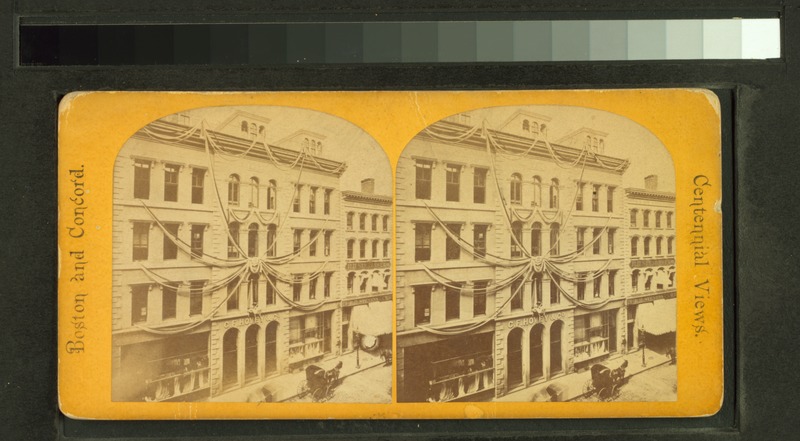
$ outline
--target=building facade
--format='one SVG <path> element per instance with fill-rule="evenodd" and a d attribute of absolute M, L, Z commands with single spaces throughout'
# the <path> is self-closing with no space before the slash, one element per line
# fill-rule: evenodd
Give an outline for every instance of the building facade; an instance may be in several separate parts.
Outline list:
<path fill-rule="evenodd" d="M 457 115 L 434 124 L 412 139 L 398 161 L 396 180 L 397 234 L 397 370 L 398 400 L 402 402 L 470 400 L 486 400 L 585 368 L 623 351 L 626 336 L 629 263 L 625 231 L 628 224 L 623 176 L 629 164 L 626 160 L 605 155 L 605 132 L 582 128 L 553 144 L 546 141 L 550 117 L 518 110 L 496 131 L 472 123 L 469 115 Z"/>
<path fill-rule="evenodd" d="M 361 184 L 361 191 L 342 191 L 343 239 L 345 254 L 344 280 L 345 294 L 342 300 L 342 312 L 344 319 L 342 326 L 342 351 L 351 351 L 356 343 L 368 348 L 379 345 L 384 349 L 392 349 L 392 264 L 392 197 L 374 193 L 374 179 L 364 179 Z"/>
<path fill-rule="evenodd" d="M 214 129 L 184 113 L 157 120 L 137 132 L 122 149 L 114 168 L 113 297 L 113 399 L 117 401 L 204 400 L 331 357 L 350 347 L 341 305 L 347 290 L 341 183 L 346 164 L 323 158 L 324 136 L 301 130 L 271 146 L 263 140 L 270 121 L 248 112 L 234 112 Z"/>
<path fill-rule="evenodd" d="M 644 188 L 626 188 L 625 193 L 626 228 L 628 248 L 626 266 L 628 273 L 625 281 L 628 294 L 626 301 L 626 309 L 627 349 L 639 348 L 641 336 L 645 334 L 648 346 L 675 347 L 676 285 L 675 193 L 658 189 L 658 175 L 646 176 Z"/>

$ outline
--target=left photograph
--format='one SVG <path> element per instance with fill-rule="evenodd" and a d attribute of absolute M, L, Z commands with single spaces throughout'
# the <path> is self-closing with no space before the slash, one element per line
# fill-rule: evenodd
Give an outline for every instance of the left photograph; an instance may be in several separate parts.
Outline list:
<path fill-rule="evenodd" d="M 112 401 L 124 402 L 161 402 L 165 401 L 390 403 L 392 398 L 392 170 L 385 152 L 371 136 L 346 120 L 317 111 L 279 106 L 230 106 L 193 109 L 154 120 L 134 134 L 121 149 L 114 166 L 113 201 Z"/>

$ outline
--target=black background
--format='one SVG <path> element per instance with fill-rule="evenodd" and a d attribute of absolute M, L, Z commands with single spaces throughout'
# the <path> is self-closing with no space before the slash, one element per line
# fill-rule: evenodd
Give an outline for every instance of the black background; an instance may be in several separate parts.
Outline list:
<path fill-rule="evenodd" d="M 19 0 L 0 4 L 0 144 L 3 210 L 0 222 L 0 261 L 3 273 L 0 304 L 0 439 L 278 439 L 476 438 L 695 439 L 797 439 L 800 435 L 800 388 L 797 350 L 800 333 L 797 293 L 798 203 L 796 177 L 800 166 L 800 0 L 779 1 L 687 0 L 645 2 L 632 0 L 602 1 L 551 0 L 531 2 L 468 0 L 416 0 L 375 3 L 363 1 L 315 1 L 197 0 L 192 3 L 145 0 L 113 3 L 106 0 Z M 68 92 L 84 90 L 407 90 L 618 88 L 633 87 L 701 87 L 715 89 L 723 104 L 724 227 L 725 237 L 726 389 L 722 411 L 713 417 L 682 419 L 411 421 L 252 421 L 114 422 L 70 420 L 58 412 L 56 389 L 56 281 L 57 273 L 56 129 L 58 100 Z M 728 18 L 733 17 L 781 17 L 783 58 L 769 61 L 678 61 L 348 65 L 196 66 L 137 66 L 19 67 L 17 36 L 19 23 L 181 23 L 291 21 L 600 19 L 667 18 Z"/>

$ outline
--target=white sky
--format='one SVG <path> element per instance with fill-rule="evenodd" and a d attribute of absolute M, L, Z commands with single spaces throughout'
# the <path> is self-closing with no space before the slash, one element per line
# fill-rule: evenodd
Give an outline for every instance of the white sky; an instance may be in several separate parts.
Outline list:
<path fill-rule="evenodd" d="M 661 141 L 648 130 L 627 118 L 609 112 L 582 107 L 549 105 L 537 105 L 533 106 L 514 106 L 489 108 L 466 112 L 472 116 L 471 123 L 479 126 L 485 118 L 488 128 L 499 129 L 516 110 L 524 110 L 552 118 L 548 125 L 548 139 L 553 142 L 577 130 L 585 127 L 607 133 L 605 148 L 605 155 L 631 160 L 631 164 L 623 176 L 623 185 L 627 187 L 644 188 L 644 177 L 653 174 L 658 175 L 658 190 L 675 192 L 675 174 L 671 156 Z"/>
<path fill-rule="evenodd" d="M 375 194 L 392 195 L 391 186 L 392 176 L 389 161 L 381 146 L 368 134 L 358 127 L 341 118 L 317 111 L 299 108 L 276 106 L 222 106 L 197 109 L 185 112 L 192 118 L 192 125 L 205 118 L 211 128 L 215 127 L 233 113 L 239 110 L 270 119 L 270 123 L 266 127 L 266 141 L 272 145 L 299 130 L 305 130 L 326 136 L 323 142 L 323 151 L 320 157 L 346 162 L 348 166 L 342 177 L 342 190 L 360 191 L 362 178 L 375 178 Z"/>

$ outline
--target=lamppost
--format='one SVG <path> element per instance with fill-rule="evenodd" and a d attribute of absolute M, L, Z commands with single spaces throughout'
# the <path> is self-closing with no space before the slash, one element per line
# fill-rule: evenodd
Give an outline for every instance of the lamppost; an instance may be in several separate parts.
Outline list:
<path fill-rule="evenodd" d="M 646 367 L 647 366 L 646 362 L 645 353 L 646 346 L 645 331 L 644 325 L 642 325 L 639 331 L 639 342 L 642 349 L 642 367 Z"/>
<path fill-rule="evenodd" d="M 361 335 L 358 331 L 354 330 L 353 333 L 353 340 L 356 350 L 356 368 L 360 370 L 360 343 Z"/>

